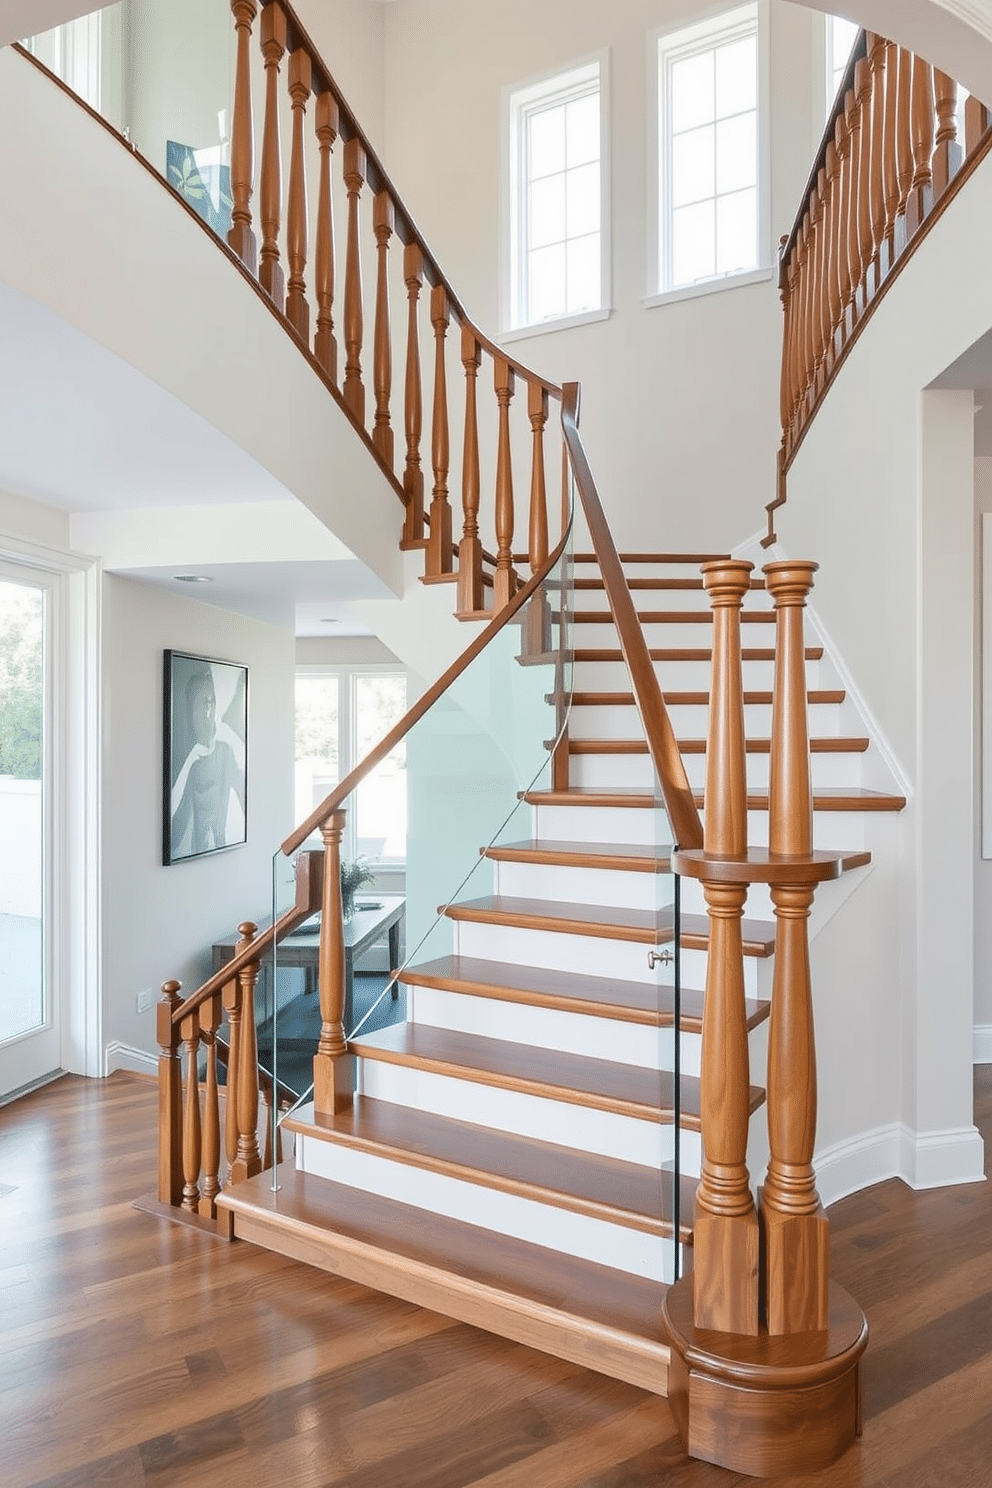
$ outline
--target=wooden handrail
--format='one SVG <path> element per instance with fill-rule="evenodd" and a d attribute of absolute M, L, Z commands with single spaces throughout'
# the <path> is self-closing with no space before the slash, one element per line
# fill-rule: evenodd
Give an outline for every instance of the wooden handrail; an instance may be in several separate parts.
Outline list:
<path fill-rule="evenodd" d="M 775 541 L 774 512 L 785 502 L 787 473 L 831 384 L 881 298 L 949 204 L 992 147 L 992 120 L 989 109 L 973 97 L 967 100 L 964 131 L 959 133 L 956 116 L 957 84 L 927 62 L 873 32 L 859 35 L 831 112 L 789 236 L 781 241 L 779 282 L 784 312 L 781 394 L 782 439 L 778 463 L 778 490 L 768 509 L 767 547 Z"/>
<path fill-rule="evenodd" d="M 575 483 L 601 573 L 651 755 L 659 780 L 676 844 L 689 850 L 703 845 L 702 825 L 651 657 L 622 566 L 577 429 L 579 385 L 570 382 L 563 387 L 562 426 Z"/>

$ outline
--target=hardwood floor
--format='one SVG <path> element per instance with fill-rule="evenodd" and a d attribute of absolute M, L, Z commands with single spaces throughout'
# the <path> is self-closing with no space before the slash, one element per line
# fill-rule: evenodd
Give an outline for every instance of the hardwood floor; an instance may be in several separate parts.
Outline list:
<path fill-rule="evenodd" d="M 139 1213 L 130 1202 L 149 1187 L 154 1163 L 155 1087 L 149 1080 L 119 1074 L 102 1083 L 66 1078 L 0 1111 L 0 1483 L 3 1488 L 75 1488 L 114 1484 L 233 1488 L 464 1488 L 728 1488 L 755 1481 L 689 1460 L 681 1452 L 666 1401 L 243 1244 L 230 1245 Z M 832 1274 L 865 1306 L 873 1333 L 865 1368 L 865 1434 L 860 1444 L 828 1472 L 778 1482 L 840 1488 L 986 1488 L 992 1481 L 992 1184 L 915 1194 L 894 1180 L 843 1201 L 832 1209 Z M 976 1070 L 976 1116 L 992 1160 L 992 1067 Z"/>

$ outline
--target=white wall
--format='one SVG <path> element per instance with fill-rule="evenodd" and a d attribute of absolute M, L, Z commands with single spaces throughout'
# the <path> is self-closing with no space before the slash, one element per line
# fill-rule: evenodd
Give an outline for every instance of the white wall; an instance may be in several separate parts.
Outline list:
<path fill-rule="evenodd" d="M 609 48 L 612 103 L 613 316 L 607 321 L 512 342 L 511 352 L 550 377 L 583 383 L 582 427 L 594 470 L 621 546 L 668 548 L 716 545 L 723 550 L 753 532 L 773 488 L 778 406 L 780 307 L 774 280 L 647 310 L 641 302 L 654 288 L 647 270 L 649 133 L 654 127 L 648 86 L 649 34 L 713 8 L 687 0 L 629 0 L 609 7 L 598 0 L 509 0 L 497 7 L 464 4 L 464 0 L 402 0 L 386 8 L 386 159 L 393 178 L 473 318 L 490 332 L 499 328 L 501 88 Z M 816 16 L 775 0 L 770 6 L 772 99 L 772 245 L 789 229 L 822 122 L 814 117 L 821 90 L 813 62 Z"/>
<path fill-rule="evenodd" d="M 975 694 L 976 698 L 974 748 L 976 763 L 974 841 L 975 865 L 975 965 L 976 969 L 974 1019 L 976 1030 L 976 1057 L 992 1063 L 992 861 L 981 858 L 982 814 L 992 811 L 992 801 L 983 800 L 981 770 L 983 740 L 987 710 L 992 710 L 992 698 L 983 696 L 981 688 L 982 638 L 982 607 L 992 605 L 992 596 L 980 588 L 982 515 L 992 512 L 992 457 L 980 457 L 975 460 L 975 627 L 976 641 Z"/>
<path fill-rule="evenodd" d="M 0 490 L 0 533 L 56 547 L 65 548 L 69 546 L 69 519 L 67 514 L 54 508 Z"/>
<path fill-rule="evenodd" d="M 986 163 L 894 282 L 829 393 L 790 471 L 787 502 L 777 515 L 779 539 L 786 552 L 820 561 L 814 601 L 882 735 L 909 781 L 911 798 L 897 851 L 876 869 L 891 885 L 870 927 L 852 933 L 847 977 L 831 981 L 833 1035 L 820 1045 L 823 1065 L 847 1070 L 850 1046 L 868 1047 L 865 1005 L 884 1009 L 886 1033 L 878 1035 L 871 1058 L 885 1084 L 899 1066 L 899 1096 L 887 1116 L 899 1131 L 900 1169 L 911 1181 L 928 1182 L 980 1175 L 980 1146 L 971 1124 L 975 963 L 988 966 L 975 914 L 974 668 L 975 476 L 972 392 L 924 390 L 992 325 L 990 166 Z M 853 1137 L 876 1093 L 854 1079 L 848 1085 L 839 1124 Z M 875 960 L 865 964 L 855 955 L 862 945 Z"/>
<path fill-rule="evenodd" d="M 128 579 L 109 575 L 105 580 L 103 622 L 103 950 L 105 1043 L 155 1053 L 154 1012 L 136 1013 L 136 994 L 175 976 L 191 992 L 211 973 L 211 943 L 232 933 L 241 919 L 266 916 L 271 900 L 271 854 L 292 825 L 294 640 L 291 634 Z M 163 649 L 172 648 L 246 664 L 249 670 L 248 845 L 186 863 L 162 866 Z"/>

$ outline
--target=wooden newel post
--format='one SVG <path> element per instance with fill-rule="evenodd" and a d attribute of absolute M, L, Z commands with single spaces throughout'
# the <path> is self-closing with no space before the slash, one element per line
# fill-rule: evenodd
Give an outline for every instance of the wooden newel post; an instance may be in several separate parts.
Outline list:
<path fill-rule="evenodd" d="M 236 1061 L 232 1059 L 233 1069 L 229 1069 L 229 1100 L 235 1101 L 237 1122 L 237 1147 L 231 1167 L 230 1182 L 238 1183 L 259 1173 L 262 1166 L 257 1137 L 259 1090 L 257 1040 L 254 999 L 254 992 L 258 971 L 258 962 L 251 962 L 237 974 L 241 1015 Z M 244 922 L 238 927 L 241 938 L 236 949 L 238 953 L 250 946 L 258 926 L 251 922 Z"/>
<path fill-rule="evenodd" d="M 321 829 L 325 853 L 319 958 L 319 993 L 322 1024 L 320 1040 L 314 1059 L 314 1109 L 316 1114 L 333 1115 L 345 1109 L 352 1103 L 354 1089 L 354 1058 L 348 1052 L 344 1026 L 346 986 L 343 909 L 340 886 L 341 840 L 346 822 L 346 812 L 339 810 L 334 812 Z"/>
<path fill-rule="evenodd" d="M 709 720 L 703 862 L 700 868 L 710 925 L 701 1055 L 701 1130 L 704 1156 L 697 1195 L 694 1246 L 694 1326 L 752 1336 L 758 1333 L 759 1238 L 746 1161 L 750 1107 L 749 1061 L 743 962 L 742 917 L 747 891 L 747 881 L 724 881 L 706 866 L 710 857 L 745 863 L 747 848 L 747 795 L 739 614 L 753 565 L 739 560 L 722 560 L 702 565 L 703 581 L 713 604 L 713 667 Z"/>
<path fill-rule="evenodd" d="M 158 1201 L 164 1204 L 179 1208 L 183 1192 L 182 1147 L 182 1085 L 180 1056 L 181 1030 L 171 1019 L 180 1002 L 181 983 L 167 980 L 161 987 L 162 997 L 156 1008 L 157 1022 L 156 1036 L 160 1051 L 158 1065 L 159 1110 L 158 1115 Z"/>
<path fill-rule="evenodd" d="M 769 1334 L 812 1333 L 827 1328 L 829 1224 L 819 1200 L 812 1163 L 817 1109 L 816 1068 L 808 942 L 808 920 L 817 880 L 830 874 L 812 861 L 812 802 L 806 705 L 803 610 L 817 564 L 801 561 L 784 561 L 765 566 L 766 585 L 775 602 L 777 639 L 769 788 L 769 844 L 771 858 L 791 859 L 772 880 L 771 895 L 776 915 L 776 941 L 769 1037 L 767 1096 L 770 1162 L 759 1200 L 764 1246 L 766 1317 Z"/>

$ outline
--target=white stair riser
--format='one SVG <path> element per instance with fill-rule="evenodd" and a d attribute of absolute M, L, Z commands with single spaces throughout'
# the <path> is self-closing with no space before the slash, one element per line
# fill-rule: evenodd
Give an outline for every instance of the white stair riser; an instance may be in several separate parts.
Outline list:
<path fill-rule="evenodd" d="M 549 967 L 579 975 L 612 976 L 621 980 L 657 984 L 657 975 L 648 966 L 649 945 L 595 937 L 474 922 L 457 922 L 455 937 L 455 953 L 465 956 L 528 966 Z M 706 951 L 682 948 L 682 979 L 685 986 L 703 987 L 705 983 Z M 759 976 L 754 957 L 746 957 L 744 973 L 747 996 L 759 996 Z M 666 982 L 671 972 L 664 971 Z"/>
<path fill-rule="evenodd" d="M 673 1240 L 530 1199 L 316 1139 L 305 1138 L 297 1158 L 298 1168 L 363 1192 L 372 1191 L 397 1202 L 648 1279 L 667 1280 L 673 1276 Z"/>
<path fill-rule="evenodd" d="M 674 1033 L 672 1028 L 659 1028 L 582 1014 L 418 987 L 411 988 L 413 1019 L 418 1023 L 550 1050 L 658 1070 L 671 1070 L 674 1062 Z M 699 1075 L 700 1035 L 683 1032 L 681 1039 L 682 1070 L 686 1075 Z"/>
<path fill-rule="evenodd" d="M 370 1097 L 548 1143 L 656 1168 L 673 1159 L 673 1126 L 597 1109 L 562 1100 L 497 1087 L 382 1061 L 359 1060 L 361 1092 Z M 699 1133 L 682 1130 L 680 1143 L 682 1172 L 698 1176 L 700 1156 Z"/>
<path fill-rule="evenodd" d="M 623 660 L 586 660 L 581 658 L 576 661 L 573 672 L 573 691 L 631 691 L 630 674 Z M 711 662 L 707 659 L 656 660 L 655 669 L 663 692 L 709 690 L 712 675 Z M 774 677 L 774 665 L 771 659 L 757 660 L 744 658 L 742 669 L 744 690 L 772 691 Z M 820 681 L 820 661 L 806 661 L 807 688 L 811 690 L 827 685 Z M 693 643 L 692 650 L 707 649 L 709 644 L 704 635 Z M 577 636 L 576 648 L 583 648 L 583 636 Z M 670 650 L 675 649 L 665 641 L 658 649 Z M 752 649 L 750 637 L 746 647 Z M 615 640 L 610 649 L 617 649 Z"/>
<path fill-rule="evenodd" d="M 572 786 L 606 789 L 619 787 L 653 789 L 654 768 L 649 756 L 645 754 L 572 754 L 569 763 L 569 779 Z M 814 789 L 846 788 L 853 789 L 860 787 L 862 780 L 862 753 L 853 751 L 814 753 L 811 757 L 811 777 Z M 747 755 L 746 771 L 749 790 L 764 791 L 768 787 L 770 755 L 766 752 Z M 683 761 L 690 786 L 696 790 L 704 789 L 706 776 L 706 754 L 684 754 Z"/>
<path fill-rule="evenodd" d="M 496 863 L 496 892 L 503 896 L 653 911 L 671 907 L 675 890 L 671 873 L 639 872 L 500 861 Z"/>
<path fill-rule="evenodd" d="M 671 836 L 666 815 L 660 803 L 656 809 L 616 807 L 568 806 L 538 806 L 534 813 L 534 835 L 539 839 L 555 841 L 625 843 L 644 846 L 658 845 L 661 850 L 670 849 Z"/>
<path fill-rule="evenodd" d="M 637 709 L 632 706 L 597 705 L 572 706 L 569 731 L 572 739 L 643 739 L 644 732 Z M 704 704 L 674 704 L 667 707 L 672 727 L 678 738 L 706 738 L 708 723 L 708 706 Z M 836 737 L 841 731 L 841 707 L 836 704 L 813 704 L 808 709 L 809 729 L 811 737 Z M 764 704 L 746 704 L 745 709 L 745 733 L 748 738 L 769 738 L 771 729 L 771 706 Z"/>

